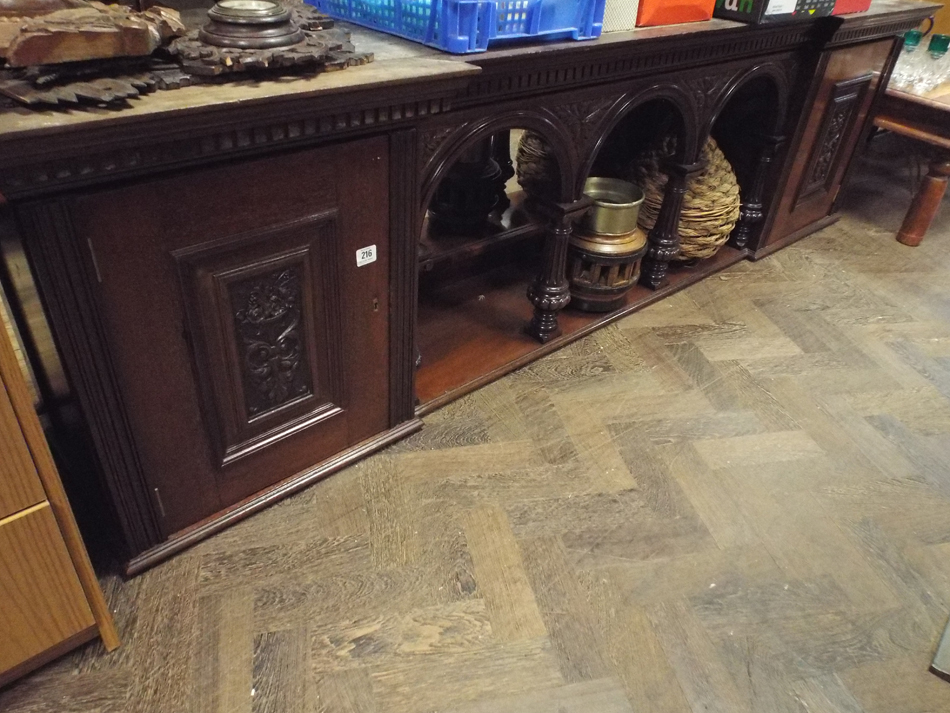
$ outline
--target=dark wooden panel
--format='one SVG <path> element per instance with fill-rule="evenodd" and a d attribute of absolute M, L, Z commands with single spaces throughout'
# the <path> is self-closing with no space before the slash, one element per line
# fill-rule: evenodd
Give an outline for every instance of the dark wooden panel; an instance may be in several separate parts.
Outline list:
<path fill-rule="evenodd" d="M 388 139 L 377 138 L 181 175 L 78 198 L 70 204 L 79 239 L 93 251 L 99 305 L 135 443 L 165 536 L 189 527 L 386 429 L 389 424 L 389 362 Z M 356 250 L 376 244 L 377 261 L 358 268 Z"/>
<path fill-rule="evenodd" d="M 830 211 L 864 126 L 881 77 L 893 46 L 893 39 L 887 39 L 832 51 L 829 57 L 811 108 L 806 106 L 805 123 L 800 132 L 798 141 L 789 152 L 791 165 L 771 227 L 758 249 L 783 239 L 826 217 Z M 808 160 L 795 160 L 804 157 Z"/>
<path fill-rule="evenodd" d="M 101 313 L 97 308 L 96 273 L 88 244 L 77 234 L 65 201 L 46 201 L 19 206 L 17 215 L 41 291 L 44 306 L 50 318 L 56 345 L 60 352 L 73 390 L 81 404 L 95 447 L 111 506 L 116 511 L 126 555 L 141 551 L 161 541 L 161 530 L 133 436 L 132 426 L 123 405 L 118 377 Z"/>
<path fill-rule="evenodd" d="M 339 261 L 335 245 L 336 214 L 331 211 L 283 226 L 174 253 L 181 272 L 188 319 L 187 333 L 193 348 L 213 442 L 222 465 L 272 444 L 278 440 L 340 413 L 343 398 L 341 317 L 339 307 Z"/>
<path fill-rule="evenodd" d="M 843 158 L 841 150 L 874 77 L 873 73 L 869 72 L 867 74 L 835 83 L 832 88 L 830 100 L 825 108 L 822 126 L 812 150 L 810 159 L 805 170 L 795 208 L 821 191 L 826 195 L 836 188 L 833 181 L 838 174 Z"/>
<path fill-rule="evenodd" d="M 418 177 L 416 169 L 416 154 L 417 132 L 413 130 L 391 134 L 390 216 L 391 284 L 390 426 L 394 426 L 414 418 L 415 396 L 414 388 L 418 277 L 419 228 L 418 189 Z"/>

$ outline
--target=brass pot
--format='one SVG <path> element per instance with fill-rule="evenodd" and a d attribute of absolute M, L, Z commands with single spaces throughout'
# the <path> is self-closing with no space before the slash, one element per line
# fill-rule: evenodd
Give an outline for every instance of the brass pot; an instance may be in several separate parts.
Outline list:
<path fill-rule="evenodd" d="M 572 295 L 571 306 L 588 312 L 605 312 L 614 310 L 623 305 L 626 295 L 639 279 L 641 261 L 648 248 L 647 234 L 639 227 L 632 232 L 622 236 L 589 235 L 577 230 L 570 238 L 567 270 Z"/>
<path fill-rule="evenodd" d="M 575 231 L 570 238 L 571 245 L 588 253 L 608 257 L 624 257 L 641 251 L 647 246 L 647 233 L 642 229 L 638 227 L 632 232 L 624 235 L 612 236 L 597 234 L 587 234 L 582 231 Z"/>
<path fill-rule="evenodd" d="M 640 208 L 644 200 L 644 193 L 634 184 L 622 180 L 603 177 L 591 177 L 586 180 L 584 194 L 594 199 L 594 204 L 582 218 L 582 230 L 589 235 L 616 236 L 626 236 L 636 231 Z"/>

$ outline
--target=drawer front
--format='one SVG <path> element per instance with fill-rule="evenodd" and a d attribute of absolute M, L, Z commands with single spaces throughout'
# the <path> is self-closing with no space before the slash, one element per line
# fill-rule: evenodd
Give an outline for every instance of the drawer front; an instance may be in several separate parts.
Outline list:
<path fill-rule="evenodd" d="M 49 503 L 44 502 L 0 521 L 0 642 L 0 682 L 4 673 L 95 626 L 95 622 Z"/>
<path fill-rule="evenodd" d="M 25 441 L 2 376 L 0 374 L 0 520 L 44 500 L 45 494 L 36 472 L 30 452 Z"/>

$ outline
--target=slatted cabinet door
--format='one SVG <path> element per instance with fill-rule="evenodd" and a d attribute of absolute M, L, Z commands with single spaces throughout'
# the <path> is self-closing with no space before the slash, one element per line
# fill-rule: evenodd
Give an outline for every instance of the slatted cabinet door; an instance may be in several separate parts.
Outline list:
<path fill-rule="evenodd" d="M 166 536 L 177 533 L 388 428 L 389 263 L 388 258 L 388 139 L 375 138 L 202 170 L 87 195 L 72 201 L 69 210 L 77 241 L 88 244 L 100 310 L 139 458 L 160 528 Z"/>

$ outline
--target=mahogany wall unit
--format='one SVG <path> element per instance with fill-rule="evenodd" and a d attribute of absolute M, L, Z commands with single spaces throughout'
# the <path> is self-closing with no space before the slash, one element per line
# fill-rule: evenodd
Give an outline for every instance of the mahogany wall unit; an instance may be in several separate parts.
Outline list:
<path fill-rule="evenodd" d="M 826 218 L 900 33 L 917 25 L 934 6 L 909 0 L 877 0 L 869 13 L 774 26 L 747 26 L 720 20 L 610 34 L 594 42 L 536 44 L 459 58 L 362 30 L 353 34 L 358 45 L 378 55 L 371 65 L 297 81 L 188 88 L 145 97 L 123 113 L 73 112 L 41 117 L 17 110 L 0 113 L 0 191 L 13 206 L 62 357 L 92 434 L 109 500 L 119 520 L 128 572 L 135 572 L 421 426 L 419 415 L 622 316 L 742 259 L 775 247 Z M 609 170 L 610 158 L 654 134 L 662 119 L 679 137 L 663 206 L 650 238 L 641 281 L 616 311 L 595 316 L 566 308 L 565 254 L 573 219 L 587 207 L 581 187 L 592 170 Z M 527 129 L 546 140 L 556 166 L 550 195 L 528 214 L 519 193 L 476 240 L 428 240 L 425 214 L 438 186 L 456 161 L 491 140 L 491 152 L 508 169 L 507 131 Z M 670 267 L 679 245 L 676 227 L 688 176 L 699 168 L 700 150 L 709 134 L 717 138 L 739 175 L 743 202 L 740 224 L 719 255 L 687 270 Z M 358 268 L 357 251 L 375 245 L 376 261 Z"/>

